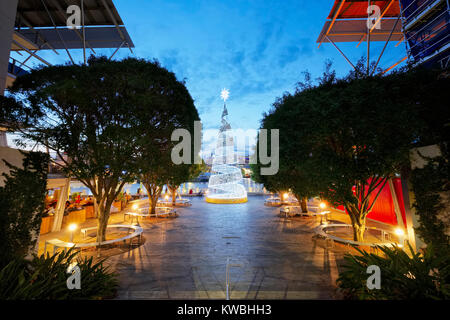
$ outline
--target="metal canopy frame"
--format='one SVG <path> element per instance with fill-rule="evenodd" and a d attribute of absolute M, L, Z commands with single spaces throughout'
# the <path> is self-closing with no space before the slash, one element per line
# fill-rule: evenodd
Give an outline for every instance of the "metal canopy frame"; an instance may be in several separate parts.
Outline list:
<path fill-rule="evenodd" d="M 74 61 L 70 53 L 69 49 L 82 49 L 84 65 L 87 61 L 86 48 L 96 55 L 94 48 L 116 48 L 110 59 L 117 53 L 120 48 L 127 46 L 132 54 L 134 45 L 112 0 L 19 0 L 17 10 L 15 32 L 28 41 L 36 45 L 31 48 L 20 46 L 13 42 L 14 48 L 11 49 L 21 55 L 20 51 L 25 51 L 29 54 L 23 63 L 34 57 L 43 62 L 42 58 L 37 55 L 37 51 L 50 49 L 59 54 L 56 50 L 64 49 L 73 65 Z M 79 29 L 67 29 L 67 15 L 64 9 L 71 5 L 78 5 L 81 10 L 81 17 L 82 23 Z"/>
<path fill-rule="evenodd" d="M 386 0 L 382 1 L 372 0 L 336 0 L 317 40 L 319 49 L 323 42 L 331 43 L 356 72 L 355 66 L 338 46 L 337 43 L 342 42 L 357 42 L 356 48 L 365 40 L 367 48 L 367 59 L 366 74 L 373 75 L 379 64 L 389 42 L 394 41 L 398 41 L 397 46 L 404 41 L 404 35 L 401 24 L 397 23 L 401 20 L 401 12 L 399 0 Z M 378 56 L 374 69 L 370 70 L 370 44 L 375 41 L 385 41 L 383 49 Z M 367 22 L 370 16 L 366 9 L 371 5 L 377 5 L 381 8 L 380 15 L 375 21 L 370 30 L 367 26 Z M 384 74 L 408 58 L 408 55 L 396 63 L 383 71 Z"/>

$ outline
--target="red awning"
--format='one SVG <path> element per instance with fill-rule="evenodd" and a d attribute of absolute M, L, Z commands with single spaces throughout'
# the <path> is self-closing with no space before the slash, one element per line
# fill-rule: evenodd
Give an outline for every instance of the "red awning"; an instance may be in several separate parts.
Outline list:
<path fill-rule="evenodd" d="M 363 18 L 367 18 L 368 0 L 347 0 L 344 4 L 337 17 L 337 19 L 346 19 Z M 398 17 L 400 13 L 399 1 L 397 0 L 389 6 L 390 0 L 386 0 L 382 1 L 371 1 L 371 5 L 377 5 L 381 10 L 382 13 L 386 7 L 388 9 L 384 15 L 384 17 Z M 330 13 L 327 19 L 332 20 L 341 3 L 341 0 L 336 0 Z"/>
<path fill-rule="evenodd" d="M 336 0 L 317 40 L 318 43 L 326 42 L 330 42 L 327 37 L 334 42 L 358 42 L 364 40 L 368 31 L 367 24 L 368 14 L 367 12 L 369 1 L 365 0 Z M 399 0 L 386 0 L 384 1 L 371 1 L 370 5 L 377 5 L 380 9 L 381 16 L 378 24 L 381 29 L 372 28 L 370 41 L 384 41 L 388 40 L 390 34 L 400 14 Z M 401 21 L 396 26 L 389 41 L 400 41 L 403 36 L 401 28 Z"/>

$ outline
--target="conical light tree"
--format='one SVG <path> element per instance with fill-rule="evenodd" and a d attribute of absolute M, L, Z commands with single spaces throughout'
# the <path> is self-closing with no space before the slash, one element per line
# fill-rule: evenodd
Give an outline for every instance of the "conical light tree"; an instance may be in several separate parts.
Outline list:
<path fill-rule="evenodd" d="M 226 106 L 226 101 L 229 95 L 229 91 L 225 89 L 221 92 L 221 96 L 224 101 L 224 109 L 222 115 L 222 124 L 220 128 L 211 171 L 211 175 L 208 186 L 208 193 L 206 199 L 207 202 L 212 203 L 242 203 L 247 201 L 247 193 L 242 183 L 242 174 L 240 168 L 237 167 L 238 162 L 236 153 L 234 151 L 234 142 L 231 127 L 227 120 L 228 112 Z"/>

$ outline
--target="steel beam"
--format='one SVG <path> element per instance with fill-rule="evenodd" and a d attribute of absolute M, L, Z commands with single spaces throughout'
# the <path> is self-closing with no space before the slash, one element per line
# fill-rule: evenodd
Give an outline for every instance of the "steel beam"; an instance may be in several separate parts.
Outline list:
<path fill-rule="evenodd" d="M 50 19 L 51 20 L 55 30 L 60 40 L 63 44 L 68 55 L 73 65 L 74 64 L 75 64 L 73 59 L 70 53 L 64 40 L 59 32 L 59 31 L 55 23 L 53 18 L 46 5 L 44 0 L 41 0 L 42 3 Z"/>
<path fill-rule="evenodd" d="M 31 51 L 25 47 L 21 45 L 21 44 L 14 40 L 12 40 L 13 43 L 21 48 L 29 54 L 33 56 L 35 58 L 39 60 L 45 64 L 49 66 L 51 65 L 51 64 Z"/>
<path fill-rule="evenodd" d="M 320 42 L 319 43 L 318 47 L 319 49 L 322 43 L 324 38 L 327 38 L 328 35 L 337 18 L 337 17 L 342 9 L 343 6 L 345 2 L 345 0 L 341 0 L 341 2 L 337 10 L 336 11 L 335 15 L 334 15 L 332 20 L 325 34 L 322 38 Z"/>
<path fill-rule="evenodd" d="M 332 40 L 327 36 L 326 35 L 326 39 L 333 44 L 333 45 L 341 54 L 346 60 L 354 69 L 356 72 L 357 70 L 356 68 L 346 56 Z"/>

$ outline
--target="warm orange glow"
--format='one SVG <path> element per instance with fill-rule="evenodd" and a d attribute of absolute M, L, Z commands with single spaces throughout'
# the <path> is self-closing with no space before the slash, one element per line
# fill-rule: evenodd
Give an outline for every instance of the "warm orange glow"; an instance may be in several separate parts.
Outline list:
<path fill-rule="evenodd" d="M 168 194 L 167 196 L 166 194 L 164 198 L 166 199 L 164 200 L 166 200 L 170 199 L 169 198 Z"/>
<path fill-rule="evenodd" d="M 288 199 L 289 195 L 288 193 L 284 193 L 283 195 L 283 199 L 286 199 L 284 200 Z"/>
<path fill-rule="evenodd" d="M 323 202 L 322 201 L 319 205 L 320 208 L 322 209 L 326 208 L 326 204 Z"/>
<path fill-rule="evenodd" d="M 75 224 L 70 224 L 68 228 L 70 232 L 71 231 L 75 231 L 77 229 L 77 225 Z"/>
<path fill-rule="evenodd" d="M 399 236 L 403 236 L 405 234 L 403 229 L 398 228 L 395 230 L 395 234 Z"/>
<path fill-rule="evenodd" d="M 138 205 L 137 204 L 133 204 L 132 206 L 132 210 L 136 211 L 138 209 Z"/>

